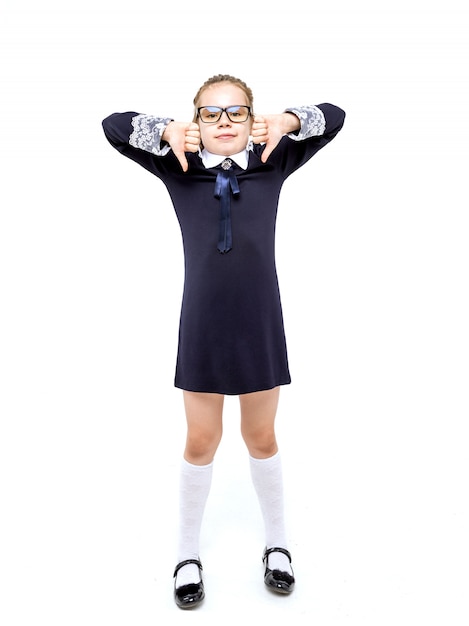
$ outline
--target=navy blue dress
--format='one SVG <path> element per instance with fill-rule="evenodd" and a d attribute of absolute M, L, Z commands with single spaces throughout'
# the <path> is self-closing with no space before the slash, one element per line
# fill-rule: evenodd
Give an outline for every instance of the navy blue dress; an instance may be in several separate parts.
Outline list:
<path fill-rule="evenodd" d="M 326 123 L 322 134 L 297 141 L 285 135 L 264 165 L 260 159 L 264 146 L 254 145 L 249 153 L 248 168 L 235 170 L 240 192 L 231 199 L 232 250 L 222 255 L 217 249 L 220 202 L 214 195 L 217 168 L 205 169 L 199 154 L 186 153 L 190 168 L 185 174 L 171 150 L 162 156 L 129 144 L 129 139 L 134 131 L 132 120 L 140 114 L 133 112 L 112 114 L 102 122 L 107 139 L 119 152 L 135 161 L 163 181 L 171 197 L 182 232 L 185 263 L 185 276 L 181 312 L 175 386 L 186 390 L 235 395 L 270 389 L 291 382 L 289 370 L 281 304 L 275 262 L 275 230 L 279 193 L 286 178 L 335 137 L 344 122 L 345 113 L 333 104 L 317 105 Z"/>

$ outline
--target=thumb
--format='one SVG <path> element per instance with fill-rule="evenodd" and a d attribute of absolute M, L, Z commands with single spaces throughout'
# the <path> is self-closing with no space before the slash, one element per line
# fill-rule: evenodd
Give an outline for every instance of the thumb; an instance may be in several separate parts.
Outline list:
<path fill-rule="evenodd" d="M 267 141 L 265 145 L 264 151 L 262 152 L 261 159 L 261 160 L 264 164 L 268 159 L 270 155 L 273 151 L 275 147 L 275 143 L 273 146 L 271 142 Z"/>
<path fill-rule="evenodd" d="M 184 151 L 175 151 L 173 150 L 175 156 L 179 162 L 182 168 L 183 172 L 187 172 L 188 170 L 188 162 L 186 157 Z"/>

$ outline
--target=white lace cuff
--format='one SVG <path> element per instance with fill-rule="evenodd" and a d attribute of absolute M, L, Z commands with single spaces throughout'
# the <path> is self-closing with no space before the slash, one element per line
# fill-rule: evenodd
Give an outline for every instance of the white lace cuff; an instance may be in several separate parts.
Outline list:
<path fill-rule="evenodd" d="M 131 122 L 134 129 L 129 139 L 129 144 L 134 147 L 138 148 L 159 156 L 165 156 L 170 150 L 170 145 L 161 146 L 161 140 L 162 136 L 167 126 L 172 120 L 171 118 L 162 118 L 150 115 L 140 114 L 132 118 Z"/>
<path fill-rule="evenodd" d="M 324 134 L 326 126 L 325 118 L 323 112 L 317 106 L 311 105 L 306 106 L 289 108 L 284 111 L 295 114 L 299 118 L 301 126 L 297 134 L 289 133 L 287 136 L 296 141 L 300 141 L 315 136 L 319 136 Z"/>

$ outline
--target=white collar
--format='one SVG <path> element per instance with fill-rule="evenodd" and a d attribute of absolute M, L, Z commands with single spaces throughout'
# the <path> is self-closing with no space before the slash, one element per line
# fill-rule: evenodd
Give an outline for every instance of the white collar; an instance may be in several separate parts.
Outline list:
<path fill-rule="evenodd" d="M 248 153 L 252 148 L 251 141 L 246 148 L 237 154 L 226 156 L 211 153 L 204 148 L 200 153 L 203 164 L 206 168 L 213 168 L 219 165 L 225 158 L 229 158 L 233 160 L 237 165 L 243 169 L 247 169 L 248 163 Z"/>

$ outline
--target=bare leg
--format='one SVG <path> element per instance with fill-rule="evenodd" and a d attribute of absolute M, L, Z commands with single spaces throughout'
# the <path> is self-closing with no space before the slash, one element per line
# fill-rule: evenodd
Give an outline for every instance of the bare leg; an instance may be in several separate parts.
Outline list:
<path fill-rule="evenodd" d="M 224 400 L 224 396 L 219 394 L 193 392 L 183 391 L 187 425 L 187 434 L 184 458 L 190 463 L 197 465 L 205 465 L 212 462 L 222 436 L 222 416 Z"/>
<path fill-rule="evenodd" d="M 269 390 L 246 394 L 240 396 L 241 420 L 241 432 L 251 457 L 258 459 L 262 459 L 272 457 L 278 450 L 275 433 L 275 420 L 279 398 L 279 387 Z"/>

